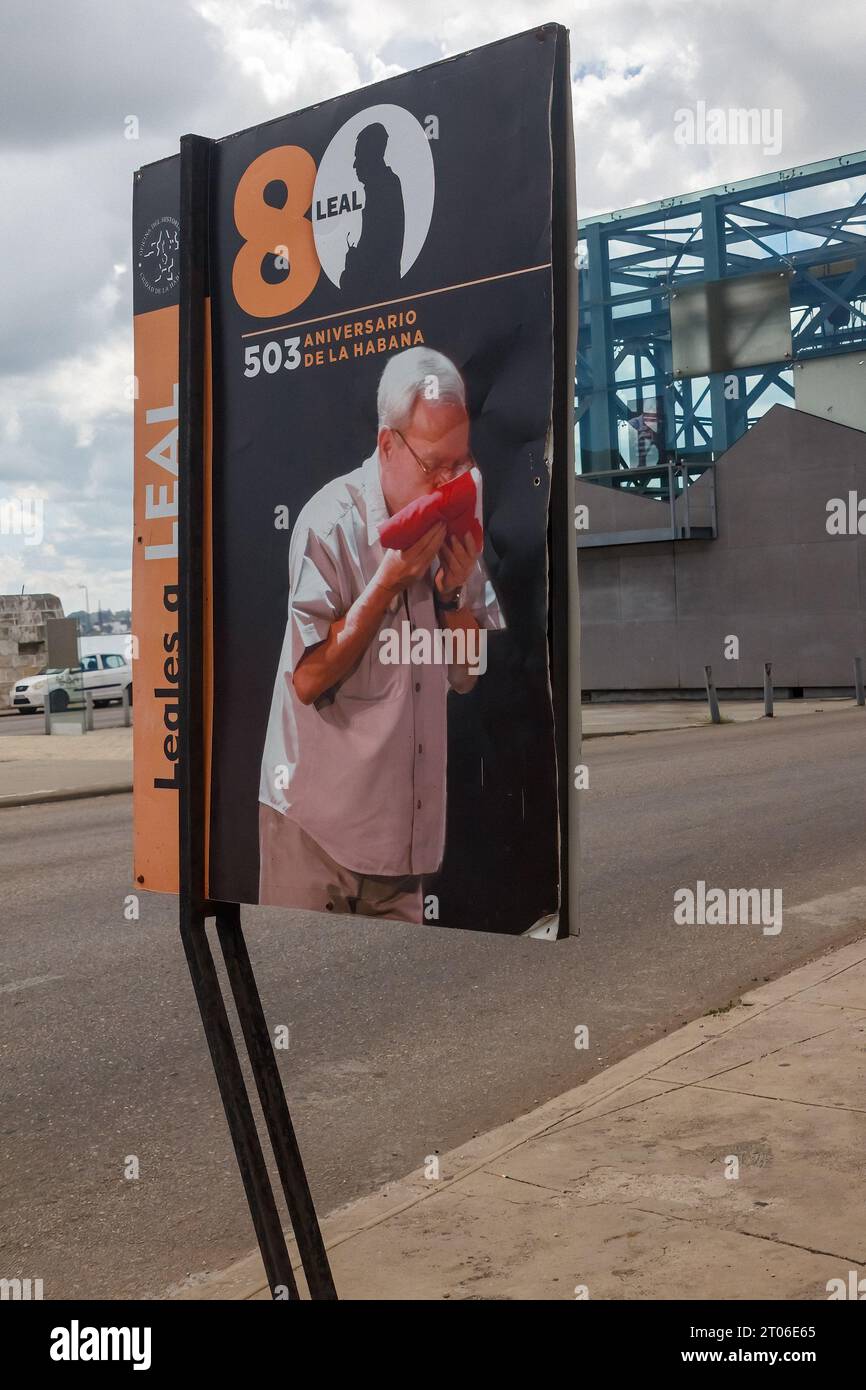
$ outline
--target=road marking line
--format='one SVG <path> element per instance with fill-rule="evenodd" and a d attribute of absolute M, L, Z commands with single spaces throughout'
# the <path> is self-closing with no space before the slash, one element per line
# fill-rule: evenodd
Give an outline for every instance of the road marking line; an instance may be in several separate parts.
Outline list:
<path fill-rule="evenodd" d="M 15 992 L 49 982 L 59 980 L 62 976 L 50 974 L 11 982 L 4 985 L 0 985 L 0 994 Z"/>

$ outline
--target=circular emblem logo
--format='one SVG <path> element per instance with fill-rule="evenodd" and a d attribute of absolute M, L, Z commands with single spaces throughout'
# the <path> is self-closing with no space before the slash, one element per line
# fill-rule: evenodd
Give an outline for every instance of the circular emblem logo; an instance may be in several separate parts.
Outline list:
<path fill-rule="evenodd" d="M 179 220 L 173 216 L 163 215 L 152 222 L 142 238 L 138 249 L 137 268 L 143 285 L 154 295 L 165 295 L 179 285 Z"/>
<path fill-rule="evenodd" d="M 332 283 L 360 300 L 376 293 L 394 292 L 424 246 L 431 222 L 435 187 L 434 165 L 429 141 L 419 121 L 405 108 L 392 104 L 378 104 L 357 113 L 337 131 L 323 154 L 314 185 L 312 215 L 316 249 L 322 268 Z"/>

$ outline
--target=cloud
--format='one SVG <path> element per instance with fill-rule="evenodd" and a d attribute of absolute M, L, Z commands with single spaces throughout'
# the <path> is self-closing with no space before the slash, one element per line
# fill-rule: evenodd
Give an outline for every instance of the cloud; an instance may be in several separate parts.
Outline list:
<path fill-rule="evenodd" d="M 67 427 L 70 443 L 78 450 L 93 445 L 99 428 L 131 418 L 133 395 L 133 365 L 130 335 L 127 329 L 115 330 L 109 340 L 96 342 L 85 351 L 56 361 L 44 374 L 7 375 L 0 379 L 0 418 L 14 420 L 14 427 L 5 435 L 9 446 L 18 450 L 28 438 L 38 452 L 43 443 L 42 433 L 45 412 L 59 425 Z M 14 474 L 14 463 L 0 447 L 0 476 L 10 464 Z"/>
<path fill-rule="evenodd" d="M 185 113 L 208 103 L 214 84 L 232 76 L 210 31 L 190 5 L 176 0 L 83 0 L 68 4 L 50 0 L 26 0 L 26 4 L 4 6 L 4 38 L 0 50 L 0 87 L 4 102 L 0 147 L 28 149 L 71 144 L 122 133 L 125 116 L 135 113 L 142 123 L 172 140 Z"/>
<path fill-rule="evenodd" d="M 67 610 L 81 606 L 79 584 L 88 583 L 93 597 L 109 607 L 129 607 L 132 462 L 131 458 L 132 372 L 131 344 L 127 330 L 117 330 L 109 339 L 92 344 L 85 352 L 60 359 L 44 374 L 27 373 L 0 378 L 0 418 L 5 426 L 0 437 L 0 500 L 26 507 L 28 498 L 39 497 L 43 511 L 39 544 L 28 543 L 23 535 L 0 535 L 0 591 L 56 592 Z"/>
<path fill-rule="evenodd" d="M 291 110 L 356 88 L 362 81 L 355 55 L 331 37 L 330 26 L 311 14 L 305 16 L 302 5 L 277 3 L 268 6 L 237 0 L 199 0 L 198 11 L 214 28 L 220 37 L 223 49 L 244 75 L 258 84 L 267 103 L 282 110 Z"/>

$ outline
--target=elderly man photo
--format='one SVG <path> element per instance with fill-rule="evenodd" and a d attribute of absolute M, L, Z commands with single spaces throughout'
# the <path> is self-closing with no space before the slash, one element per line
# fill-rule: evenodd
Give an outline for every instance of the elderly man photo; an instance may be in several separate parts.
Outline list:
<path fill-rule="evenodd" d="M 465 694 L 475 686 L 478 668 L 465 661 L 383 662 L 382 638 L 397 629 L 428 636 L 428 650 L 439 628 L 452 631 L 451 653 L 478 643 L 479 630 L 503 627 L 499 606 L 471 531 L 448 536 L 445 523 L 436 519 L 404 550 L 384 548 L 378 534 L 392 516 L 470 470 L 480 499 L 480 477 L 472 459 L 464 381 L 454 364 L 439 352 L 416 346 L 390 358 L 379 383 L 377 448 L 360 466 L 326 484 L 300 511 L 290 542 L 288 619 L 274 690 L 262 763 L 260 791 L 260 903 L 422 922 L 422 878 L 440 869 L 445 843 L 447 693 Z"/>

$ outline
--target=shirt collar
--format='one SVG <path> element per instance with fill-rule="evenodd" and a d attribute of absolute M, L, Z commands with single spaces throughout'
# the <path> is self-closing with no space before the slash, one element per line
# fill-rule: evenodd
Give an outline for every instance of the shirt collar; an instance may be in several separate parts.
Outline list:
<path fill-rule="evenodd" d="M 365 498 L 368 542 L 373 545 L 379 542 L 379 529 L 390 519 L 382 489 L 378 448 L 373 453 L 362 465 L 363 477 L 363 487 Z"/>

